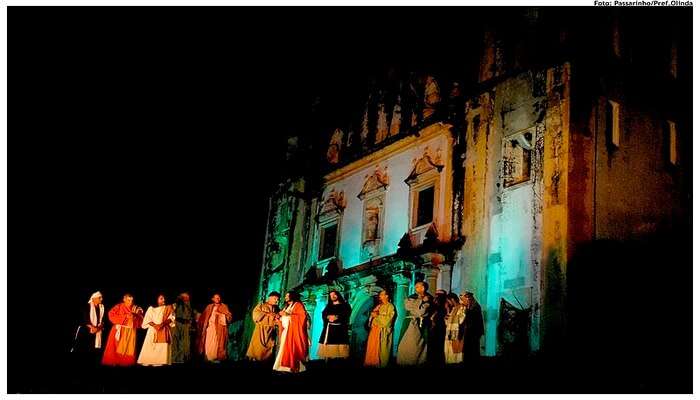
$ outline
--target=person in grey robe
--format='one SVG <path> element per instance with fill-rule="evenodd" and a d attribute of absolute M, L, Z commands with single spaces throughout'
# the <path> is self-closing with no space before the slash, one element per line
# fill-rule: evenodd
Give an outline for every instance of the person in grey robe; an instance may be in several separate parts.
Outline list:
<path fill-rule="evenodd" d="M 428 284 L 425 282 L 416 282 L 415 287 L 415 293 L 405 299 L 404 303 L 407 315 L 402 325 L 399 345 L 397 355 L 397 364 L 404 366 L 415 366 L 424 364 L 427 360 L 427 351 L 428 337 L 430 330 L 430 315 L 432 311 L 433 298 L 428 292 Z"/>
<path fill-rule="evenodd" d="M 172 336 L 171 359 L 171 363 L 182 363 L 189 362 L 192 358 L 192 336 L 196 329 L 196 314 L 190 303 L 190 297 L 188 293 L 183 293 L 178 296 L 175 305 L 175 325 Z"/>

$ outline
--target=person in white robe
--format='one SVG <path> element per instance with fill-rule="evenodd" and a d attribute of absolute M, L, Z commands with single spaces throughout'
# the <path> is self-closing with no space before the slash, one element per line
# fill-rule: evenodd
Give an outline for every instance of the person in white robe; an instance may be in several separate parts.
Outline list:
<path fill-rule="evenodd" d="M 147 329 L 145 338 L 137 363 L 141 365 L 150 366 L 171 365 L 171 334 L 170 330 L 175 327 L 175 315 L 171 306 L 165 304 L 165 297 L 161 294 L 158 298 L 158 307 L 149 307 L 142 322 L 142 328 Z"/>

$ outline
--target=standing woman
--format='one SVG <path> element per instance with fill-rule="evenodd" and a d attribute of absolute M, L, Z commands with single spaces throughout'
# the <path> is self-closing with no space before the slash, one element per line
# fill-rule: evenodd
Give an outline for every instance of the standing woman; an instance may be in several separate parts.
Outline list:
<path fill-rule="evenodd" d="M 370 317 L 370 331 L 368 336 L 366 353 L 364 365 L 370 367 L 386 367 L 390 359 L 393 341 L 393 328 L 394 318 L 396 314 L 394 305 L 389 302 L 389 296 L 385 289 L 379 293 L 379 303 L 372 311 Z"/>
<path fill-rule="evenodd" d="M 449 293 L 447 299 L 450 306 L 450 311 L 447 317 L 445 338 L 444 345 L 445 360 L 446 364 L 457 364 L 462 362 L 463 358 L 463 338 L 461 334 L 462 325 L 465 318 L 466 301 L 461 301 L 459 297 L 453 293 Z"/>
<path fill-rule="evenodd" d="M 306 369 L 304 363 L 308 358 L 309 341 L 308 330 L 309 324 L 308 315 L 299 295 L 295 292 L 291 291 L 285 294 L 286 307 L 279 313 L 280 335 L 280 340 L 279 349 L 274 363 L 273 370 L 284 372 L 302 372 Z"/>
<path fill-rule="evenodd" d="M 345 359 L 349 358 L 349 348 L 348 325 L 351 313 L 351 309 L 338 291 L 334 290 L 329 293 L 329 298 L 328 303 L 322 312 L 323 328 L 319 340 L 318 357 L 326 360 L 333 359 Z"/>
<path fill-rule="evenodd" d="M 157 299 L 157 306 L 148 308 L 142 323 L 142 328 L 147 329 L 145 339 L 137 362 L 142 365 L 149 366 L 171 365 L 171 349 L 172 335 L 171 328 L 175 328 L 175 316 L 172 305 L 166 305 L 165 295 L 160 294 Z"/>

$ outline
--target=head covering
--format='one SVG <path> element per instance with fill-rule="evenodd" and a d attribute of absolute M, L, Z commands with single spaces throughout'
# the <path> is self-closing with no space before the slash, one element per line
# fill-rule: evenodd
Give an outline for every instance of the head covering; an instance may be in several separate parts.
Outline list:
<path fill-rule="evenodd" d="M 97 291 L 93 293 L 88 301 L 88 303 L 91 303 L 94 298 L 102 297 L 102 295 L 100 291 Z"/>

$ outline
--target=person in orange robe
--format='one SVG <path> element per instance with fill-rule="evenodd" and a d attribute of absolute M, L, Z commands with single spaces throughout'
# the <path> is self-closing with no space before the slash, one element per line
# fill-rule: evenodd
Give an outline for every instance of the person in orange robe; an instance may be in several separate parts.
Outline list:
<path fill-rule="evenodd" d="M 102 359 L 102 364 L 109 366 L 130 366 L 136 364 L 136 329 L 141 326 L 144 314 L 142 308 L 133 304 L 133 297 L 130 293 L 123 296 L 123 302 L 113 307 L 108 313 L 108 318 L 113 325 L 110 331 L 108 339 Z"/>
<path fill-rule="evenodd" d="M 306 370 L 304 362 L 307 362 L 310 343 L 308 334 L 309 320 L 304 304 L 300 301 L 300 297 L 297 293 L 289 291 L 285 296 L 286 306 L 280 313 L 280 341 L 279 350 L 274 363 L 273 369 L 277 371 L 286 372 L 302 372 Z"/>
<path fill-rule="evenodd" d="M 389 297 L 386 290 L 382 290 L 378 295 L 379 303 L 372 311 L 370 317 L 370 324 L 371 328 L 368 337 L 364 365 L 370 367 L 386 367 L 390 360 L 393 341 L 393 328 L 396 313 L 394 305 L 389 302 Z"/>

